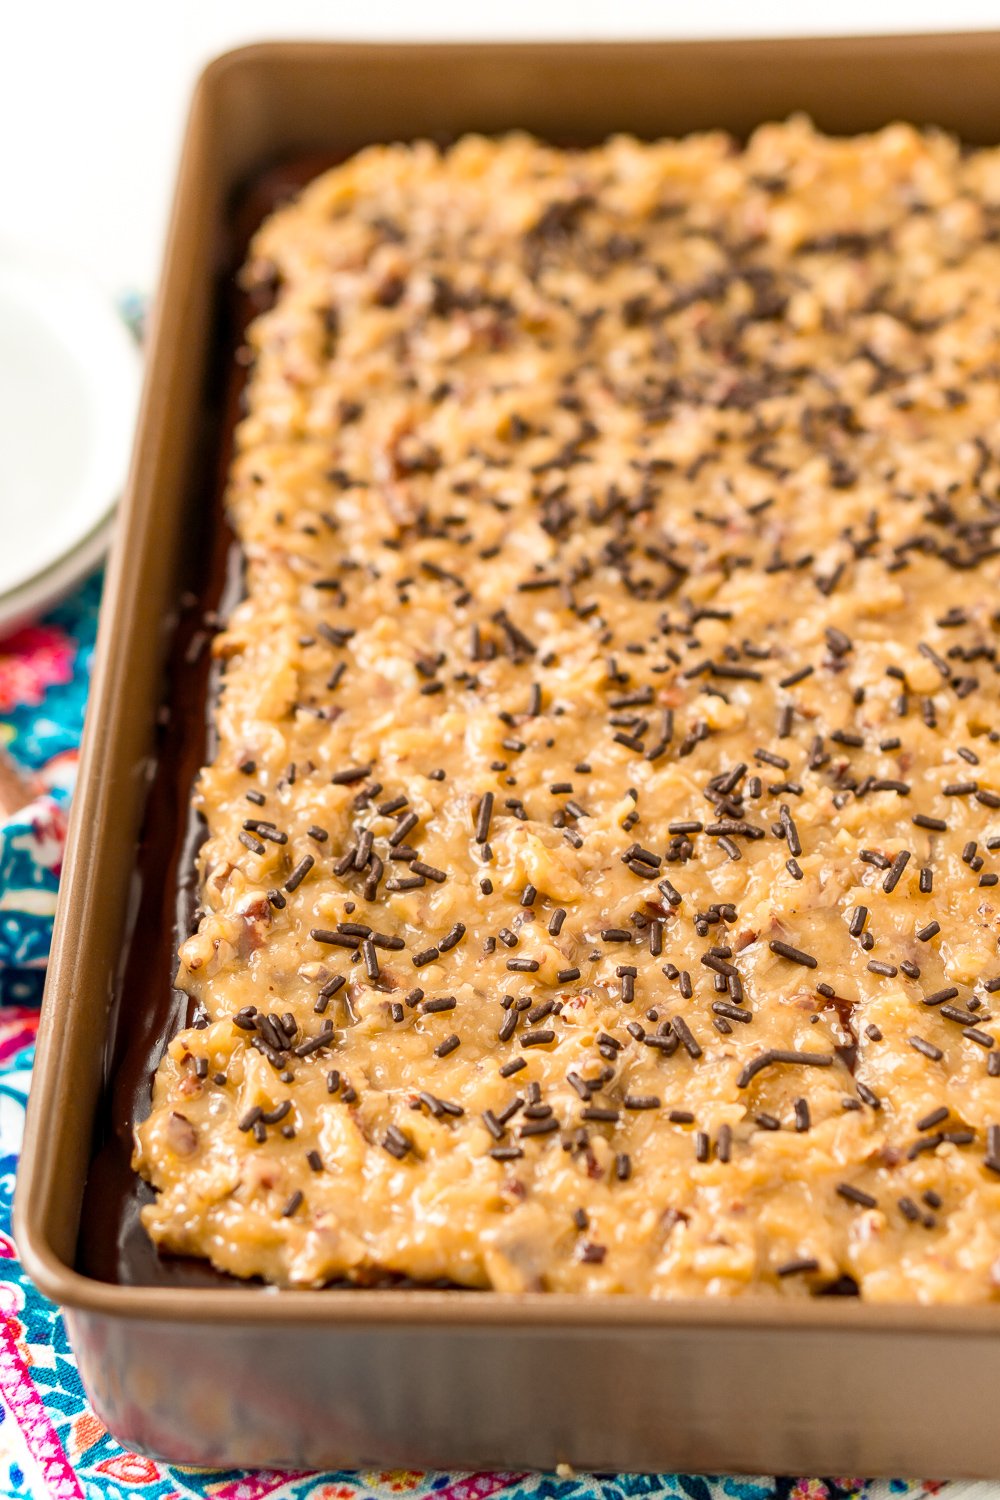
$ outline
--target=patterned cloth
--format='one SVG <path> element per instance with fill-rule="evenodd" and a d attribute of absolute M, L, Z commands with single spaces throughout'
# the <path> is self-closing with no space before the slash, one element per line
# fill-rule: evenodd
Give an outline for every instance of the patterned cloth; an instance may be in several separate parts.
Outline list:
<path fill-rule="evenodd" d="M 101 579 L 96 577 L 43 621 L 0 642 L 0 741 L 19 762 L 39 776 L 47 792 L 0 830 L 0 1151 L 0 1496 L 29 1500 L 209 1500 L 385 1500 L 406 1495 L 437 1500 L 585 1500 L 585 1496 L 609 1500 L 766 1500 L 885 1500 L 947 1493 L 948 1500 L 983 1500 L 998 1493 L 996 1486 L 851 1479 L 710 1478 L 676 1475 L 580 1475 L 569 1478 L 520 1474 L 439 1474 L 379 1472 L 309 1474 L 214 1472 L 176 1468 L 121 1449 L 88 1407 L 59 1310 L 31 1285 L 19 1264 L 11 1232 L 11 1203 L 33 1056 L 37 1011 L 61 862 L 66 804 L 72 787 L 95 633 Z"/>

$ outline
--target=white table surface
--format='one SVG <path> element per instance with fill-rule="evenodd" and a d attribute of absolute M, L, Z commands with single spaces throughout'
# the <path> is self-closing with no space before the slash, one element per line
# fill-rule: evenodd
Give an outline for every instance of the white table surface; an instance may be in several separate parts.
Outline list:
<path fill-rule="evenodd" d="M 1000 0 L 843 0 L 835 7 L 769 0 L 574 0 L 503 0 L 503 4 L 448 0 L 182 0 L 23 1 L 7 8 L 0 37 L 0 131 L 3 192 L 0 196 L 0 237 L 70 252 L 114 291 L 147 290 L 155 281 L 172 176 L 188 94 L 197 72 L 212 55 L 243 42 L 281 37 L 364 39 L 693 37 L 987 29 L 1000 26 Z"/>

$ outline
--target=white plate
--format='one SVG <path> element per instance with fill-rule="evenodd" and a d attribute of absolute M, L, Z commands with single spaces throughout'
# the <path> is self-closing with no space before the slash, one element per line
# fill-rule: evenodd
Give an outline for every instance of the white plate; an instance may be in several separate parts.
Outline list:
<path fill-rule="evenodd" d="M 131 337 L 108 297 L 79 271 L 47 256 L 0 245 L 0 629 L 52 602 L 95 565 L 106 546 L 111 516 L 125 478 L 140 383 L 140 358 Z"/>

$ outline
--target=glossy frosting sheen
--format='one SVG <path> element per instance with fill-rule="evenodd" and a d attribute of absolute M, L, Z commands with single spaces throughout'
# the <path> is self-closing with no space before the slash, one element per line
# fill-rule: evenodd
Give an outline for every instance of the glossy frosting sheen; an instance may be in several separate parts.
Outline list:
<path fill-rule="evenodd" d="M 214 644 L 226 664 L 215 760 L 200 777 L 202 915 L 180 954 L 180 980 L 204 1014 L 173 1040 L 157 1074 L 152 1115 L 137 1128 L 136 1165 L 158 1191 L 143 1219 L 158 1246 L 286 1285 L 401 1276 L 507 1290 L 806 1296 L 835 1286 L 873 1300 L 986 1301 L 1000 1288 L 1000 1082 L 992 990 L 998 981 L 1000 516 L 1000 157 L 897 125 L 873 137 L 829 141 L 795 121 L 761 128 L 742 151 L 720 134 L 561 153 L 522 136 L 371 149 L 318 179 L 260 229 L 244 278 L 277 291 L 247 336 L 253 364 L 227 499 L 247 560 L 248 594 Z"/>

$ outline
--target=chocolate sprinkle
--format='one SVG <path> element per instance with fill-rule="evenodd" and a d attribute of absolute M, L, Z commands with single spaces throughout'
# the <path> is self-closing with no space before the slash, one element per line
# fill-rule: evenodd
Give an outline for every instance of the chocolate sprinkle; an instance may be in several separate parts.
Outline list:
<path fill-rule="evenodd" d="M 834 1060 L 833 1054 L 775 1049 L 771 1049 L 762 1053 L 744 1065 L 736 1079 L 737 1087 L 742 1088 L 746 1087 L 758 1073 L 771 1065 L 797 1065 L 823 1067 L 831 1066 Z"/>

